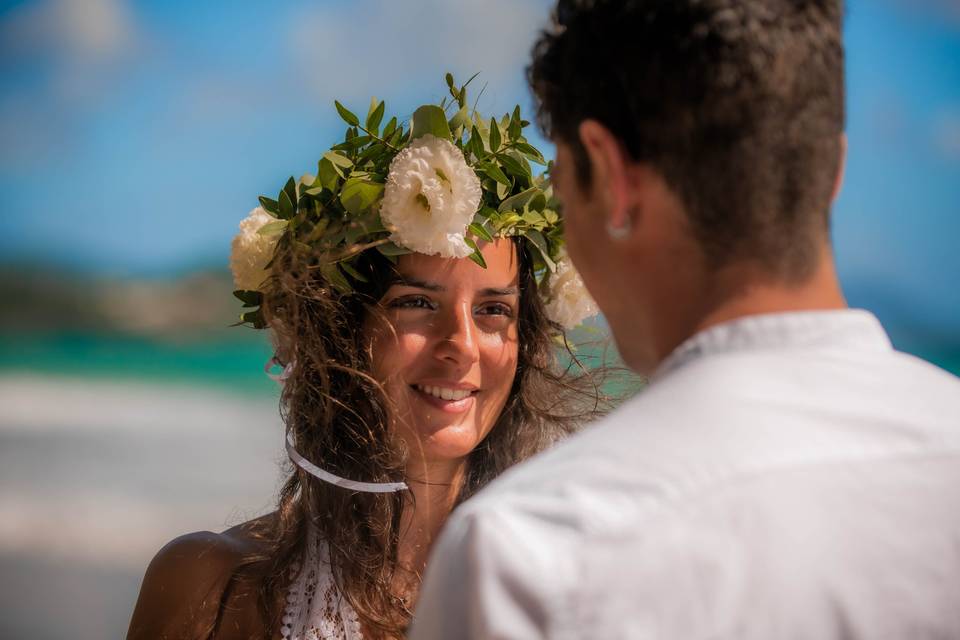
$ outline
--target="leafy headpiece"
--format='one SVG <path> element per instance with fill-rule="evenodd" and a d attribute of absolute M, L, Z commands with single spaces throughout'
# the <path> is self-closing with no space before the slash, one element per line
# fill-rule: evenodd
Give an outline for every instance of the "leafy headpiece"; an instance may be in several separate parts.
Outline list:
<path fill-rule="evenodd" d="M 234 294 L 247 308 L 240 321 L 261 329 L 265 324 L 261 311 L 262 293 L 277 247 L 291 244 L 318 258 L 313 265 L 339 294 L 349 294 L 365 277 L 354 265 L 362 252 L 375 250 L 394 261 L 402 254 L 414 252 L 468 259 L 486 267 L 475 240 L 492 241 L 494 237 L 520 236 L 527 245 L 548 315 L 561 326 L 570 329 L 598 311 L 565 254 L 560 217 L 549 181 L 549 163 L 522 133 L 530 123 L 522 118 L 519 106 L 501 118 L 484 118 L 467 106 L 467 83 L 458 87 L 450 74 L 445 75 L 450 98 L 417 108 L 408 125 L 393 117 L 384 126 L 385 102 L 373 99 L 364 121 L 337 101 L 334 106 L 348 126 L 343 141 L 330 148 L 318 162 L 317 173 L 289 179 L 275 198 L 260 196 L 260 203 L 242 223 L 233 244 L 231 264 L 237 289 Z M 546 166 L 547 172 L 534 175 L 532 165 Z"/>

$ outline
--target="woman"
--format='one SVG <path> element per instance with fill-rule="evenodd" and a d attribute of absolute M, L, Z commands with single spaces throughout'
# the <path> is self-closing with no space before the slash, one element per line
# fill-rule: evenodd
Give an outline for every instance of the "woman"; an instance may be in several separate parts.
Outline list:
<path fill-rule="evenodd" d="M 365 123 L 336 103 L 349 127 L 345 141 L 323 155 L 317 175 L 289 181 L 276 200 L 267 199 L 243 222 L 231 256 L 240 299 L 253 309 L 242 320 L 272 330 L 284 384 L 281 402 L 293 470 L 281 491 L 277 511 L 219 534 L 200 532 L 176 538 L 159 552 L 147 571 L 127 638 L 388 638 L 401 636 L 409 620 L 430 545 L 451 510 L 509 466 L 537 452 L 602 410 L 599 385 L 568 350 L 565 366 L 557 356 L 557 338 L 596 310 L 571 267 L 563 258 L 561 228 L 546 181 L 532 176 L 529 163 L 543 158 L 523 137 L 519 110 L 499 121 L 469 117 L 465 90 L 447 77 L 457 114 L 448 120 L 445 104 L 420 107 L 407 131 L 393 119 L 380 131 L 384 103 L 373 103 Z"/>

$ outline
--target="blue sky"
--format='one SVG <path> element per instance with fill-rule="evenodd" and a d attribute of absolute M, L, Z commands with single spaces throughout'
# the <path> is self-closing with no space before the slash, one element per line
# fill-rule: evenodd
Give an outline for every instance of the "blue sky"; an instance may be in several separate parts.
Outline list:
<path fill-rule="evenodd" d="M 372 93 L 387 100 L 388 111 L 401 116 L 445 94 L 441 75 L 449 69 L 462 79 L 479 70 L 486 86 L 480 108 L 500 112 L 530 101 L 521 75 L 535 31 L 546 21 L 549 3 L 538 0 L 291 2 L 126 2 L 122 0 L 50 0 L 0 4 L 0 189 L 4 205 L 0 221 L 0 261 L 47 262 L 110 275 L 156 275 L 225 262 L 230 238 L 260 193 L 275 193 L 287 176 L 312 171 L 321 152 L 343 132 L 331 104 L 334 97 L 364 112 Z M 910 334 L 960 346 L 960 123 L 960 4 L 954 0 L 851 0 L 847 12 L 849 158 L 846 183 L 835 209 L 835 238 L 839 267 L 851 301 L 877 310 L 882 319 Z"/>

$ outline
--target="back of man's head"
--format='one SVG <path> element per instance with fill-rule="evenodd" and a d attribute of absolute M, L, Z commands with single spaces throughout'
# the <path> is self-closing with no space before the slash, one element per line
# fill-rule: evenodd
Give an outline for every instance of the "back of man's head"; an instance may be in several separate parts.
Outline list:
<path fill-rule="evenodd" d="M 828 239 L 828 213 L 840 164 L 844 113 L 842 22 L 841 0 L 560 0 L 555 13 L 556 28 L 543 34 L 536 46 L 527 74 L 540 104 L 539 123 L 550 136 L 571 145 L 581 185 L 589 185 L 590 169 L 577 129 L 585 119 L 597 120 L 619 138 L 631 159 L 653 166 L 679 196 L 706 257 L 715 267 L 740 258 L 750 258 L 787 281 L 803 281 L 815 266 L 822 243 Z"/>

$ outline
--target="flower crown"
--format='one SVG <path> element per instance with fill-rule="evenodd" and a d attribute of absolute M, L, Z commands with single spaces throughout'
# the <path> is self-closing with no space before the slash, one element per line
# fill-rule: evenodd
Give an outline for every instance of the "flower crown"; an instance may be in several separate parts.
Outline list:
<path fill-rule="evenodd" d="M 549 318 L 568 330 L 599 311 L 565 253 L 562 226 L 548 176 L 551 165 L 521 133 L 531 123 L 521 118 L 519 106 L 501 118 L 484 119 L 467 107 L 466 90 L 472 78 L 458 88 L 449 72 L 445 79 L 451 98 L 415 110 L 408 129 L 393 116 L 381 129 L 386 103 L 373 99 L 364 122 L 336 100 L 336 110 L 348 126 L 343 140 L 322 155 L 316 174 L 289 179 L 275 199 L 261 196 L 259 205 L 240 224 L 240 233 L 233 239 L 230 263 L 237 289 L 233 293 L 249 310 L 240 315 L 240 324 L 266 327 L 260 305 L 277 246 L 290 242 L 320 258 L 316 266 L 334 291 L 348 295 L 365 277 L 353 265 L 363 251 L 377 251 L 395 262 L 398 256 L 413 252 L 472 260 L 485 269 L 486 265 L 474 238 L 491 241 L 496 237 L 521 236 L 529 249 L 537 282 Z M 546 172 L 534 176 L 530 163 L 546 166 Z"/>

